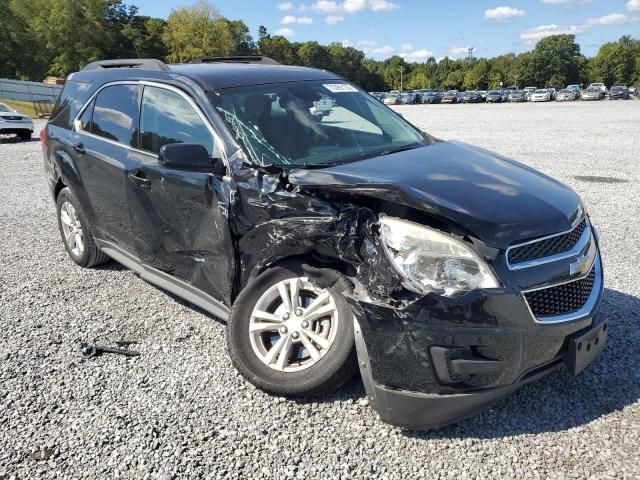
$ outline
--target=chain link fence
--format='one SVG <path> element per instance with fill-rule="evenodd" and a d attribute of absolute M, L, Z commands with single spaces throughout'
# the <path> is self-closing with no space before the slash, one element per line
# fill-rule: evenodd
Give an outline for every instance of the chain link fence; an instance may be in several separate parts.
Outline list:
<path fill-rule="evenodd" d="M 53 104 L 62 90 L 63 85 L 46 84 L 38 82 L 4 79 L 0 77 L 0 99 L 32 102 L 37 101 L 48 101 Z"/>
<path fill-rule="evenodd" d="M 43 83 L 17 80 L 5 79 L 0 78 L 0 100 L 11 100 L 16 101 L 29 102 L 33 104 L 34 111 L 39 118 L 46 118 L 51 113 L 52 107 L 63 88 L 63 85 L 47 84 Z"/>

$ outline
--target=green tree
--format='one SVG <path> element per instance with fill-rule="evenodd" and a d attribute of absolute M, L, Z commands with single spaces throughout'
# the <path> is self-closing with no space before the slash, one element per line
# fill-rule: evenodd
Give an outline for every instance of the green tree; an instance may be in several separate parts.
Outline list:
<path fill-rule="evenodd" d="M 276 35 L 272 37 L 267 32 L 266 28 L 261 25 L 259 35 L 258 50 L 260 54 L 271 58 L 283 64 L 295 64 L 297 60 L 296 52 L 294 46 L 285 37 Z"/>
<path fill-rule="evenodd" d="M 461 70 L 452 70 L 447 76 L 443 83 L 443 87 L 447 89 L 453 89 L 457 90 L 461 89 L 464 81 L 464 72 Z"/>
<path fill-rule="evenodd" d="M 0 38 L 3 38 L 0 42 L 0 77 L 30 77 L 34 66 L 36 72 L 41 65 L 39 61 L 37 64 L 31 63 L 31 69 L 25 58 L 20 52 L 31 51 L 35 53 L 35 49 L 36 43 L 33 36 L 29 34 L 29 28 L 24 18 L 16 14 L 12 9 L 8 0 L 0 0 Z"/>
<path fill-rule="evenodd" d="M 555 35 L 544 38 L 537 43 L 534 49 L 531 53 L 531 67 L 535 83 L 539 86 L 545 86 L 551 84 L 553 79 L 554 85 L 560 87 L 570 84 L 579 83 L 581 57 L 579 44 L 575 43 L 575 35 L 563 35 Z"/>
<path fill-rule="evenodd" d="M 163 34 L 163 39 L 168 51 L 167 60 L 171 62 L 183 62 L 198 58 L 231 55 L 237 51 L 236 37 L 239 31 L 233 29 L 225 18 L 221 17 L 217 9 L 204 0 L 200 0 L 196 5 L 172 10 L 167 20 L 167 24 Z"/>
<path fill-rule="evenodd" d="M 311 67 L 326 69 L 330 69 L 332 65 L 331 58 L 327 50 L 327 48 L 314 41 L 299 43 L 297 50 L 297 57 L 301 65 Z"/>
<path fill-rule="evenodd" d="M 475 62 L 471 68 L 467 70 L 464 74 L 463 87 L 466 89 L 483 89 L 487 86 L 490 69 L 489 63 L 484 59 L 480 59 Z"/>
<path fill-rule="evenodd" d="M 596 56 L 591 60 L 589 69 L 591 81 L 602 82 L 610 86 L 616 83 L 632 84 L 635 79 L 637 64 L 640 53 L 640 41 L 634 40 L 628 36 L 623 36 L 616 42 L 607 43 L 601 46 Z"/>
<path fill-rule="evenodd" d="M 431 85 L 431 80 L 423 70 L 417 70 L 419 71 L 413 70 L 412 74 L 406 84 L 407 89 L 422 89 L 427 88 Z"/>

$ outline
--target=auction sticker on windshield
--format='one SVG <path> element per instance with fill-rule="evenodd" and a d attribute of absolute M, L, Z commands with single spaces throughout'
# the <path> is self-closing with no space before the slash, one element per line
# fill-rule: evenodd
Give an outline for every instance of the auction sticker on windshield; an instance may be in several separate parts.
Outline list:
<path fill-rule="evenodd" d="M 323 84 L 324 87 L 328 90 L 333 93 L 354 92 L 358 91 L 356 88 L 351 85 L 347 84 L 340 83 L 338 84 Z"/>

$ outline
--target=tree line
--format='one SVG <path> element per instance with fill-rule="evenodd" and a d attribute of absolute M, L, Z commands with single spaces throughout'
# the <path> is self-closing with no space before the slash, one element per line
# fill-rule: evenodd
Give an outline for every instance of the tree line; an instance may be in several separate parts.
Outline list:
<path fill-rule="evenodd" d="M 490 58 L 454 59 L 446 57 L 438 61 L 432 57 L 423 62 L 408 62 L 398 55 L 381 61 L 369 58 L 361 50 L 338 43 L 322 45 L 317 42 L 292 42 L 282 36 L 270 34 L 264 26 L 260 26 L 256 40 L 243 20 L 230 20 L 221 15 L 217 9 L 205 0 L 201 0 L 193 6 L 172 10 L 167 20 L 140 15 L 137 7 L 117 0 L 0 0 L 0 77 L 20 78 L 39 81 L 47 75 L 64 76 L 95 60 L 109 58 L 157 58 L 172 63 L 183 62 L 202 57 L 259 54 L 268 56 L 282 63 L 309 66 L 333 71 L 371 91 L 398 89 L 403 79 L 404 88 L 488 89 L 506 85 L 563 87 L 568 84 L 602 82 L 609 86 L 615 83 L 640 84 L 640 41 L 626 35 L 617 41 L 603 44 L 596 55 L 590 59 L 583 55 L 573 35 L 555 35 L 541 39 L 532 50 L 517 55 L 512 53 Z"/>

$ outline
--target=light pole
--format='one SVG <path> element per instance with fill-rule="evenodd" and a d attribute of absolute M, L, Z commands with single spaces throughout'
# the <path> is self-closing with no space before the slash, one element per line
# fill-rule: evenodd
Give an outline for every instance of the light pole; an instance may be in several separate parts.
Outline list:
<path fill-rule="evenodd" d="M 401 77 L 401 82 L 400 91 L 402 94 L 403 88 L 403 78 L 404 66 L 402 66 L 397 70 L 399 70 Z"/>

